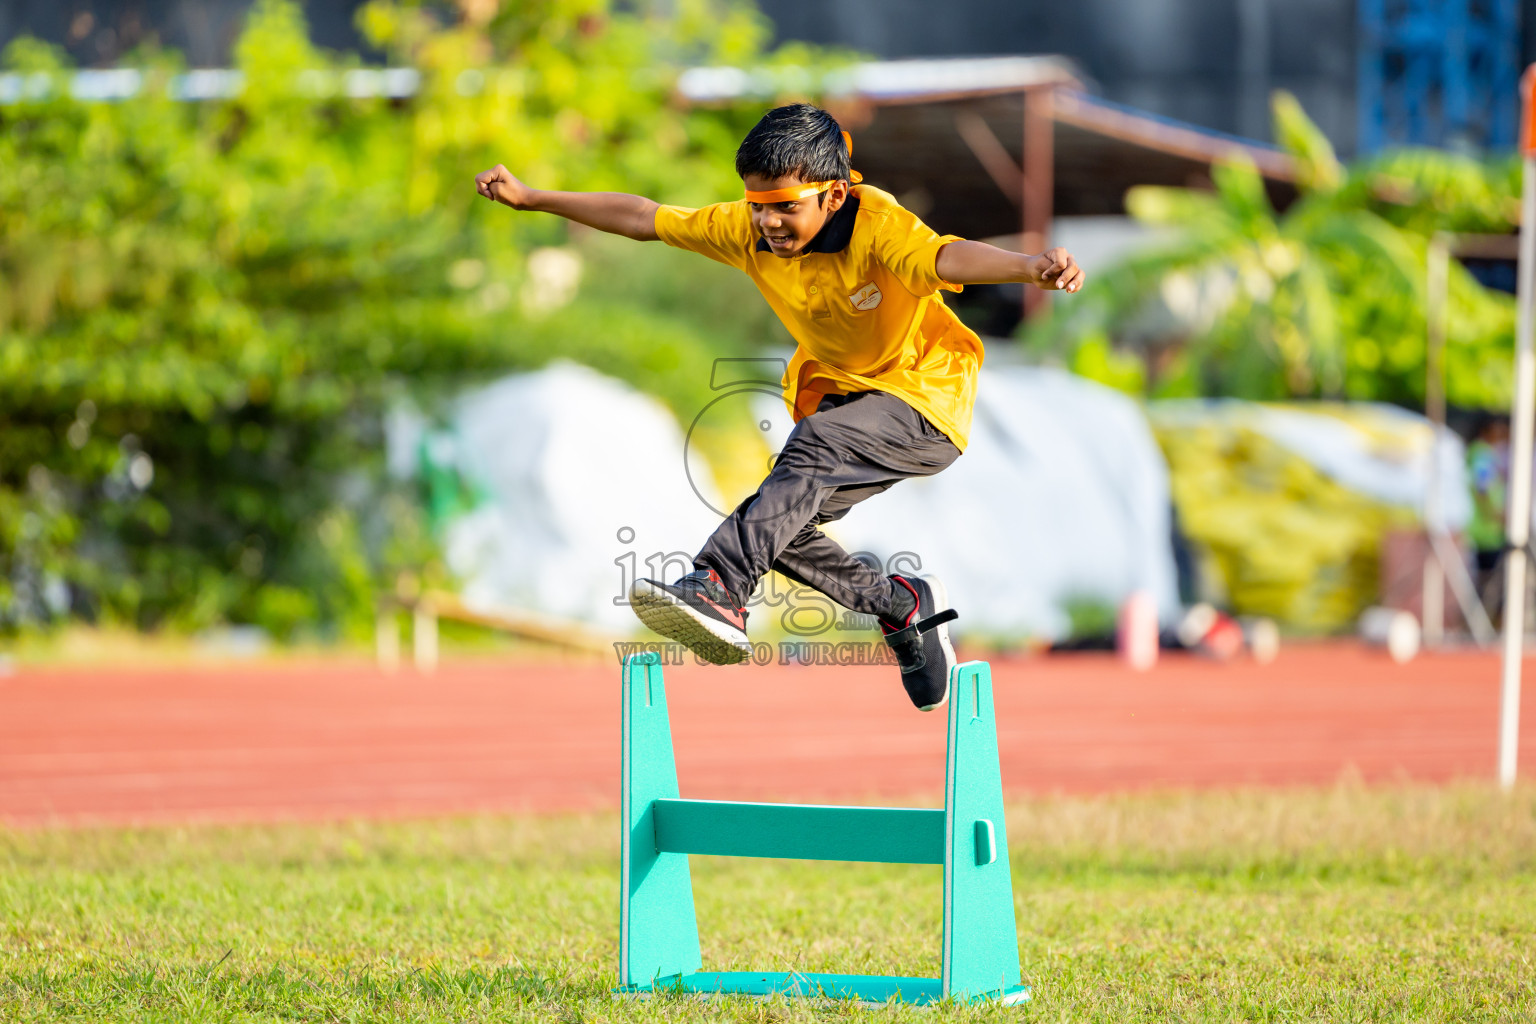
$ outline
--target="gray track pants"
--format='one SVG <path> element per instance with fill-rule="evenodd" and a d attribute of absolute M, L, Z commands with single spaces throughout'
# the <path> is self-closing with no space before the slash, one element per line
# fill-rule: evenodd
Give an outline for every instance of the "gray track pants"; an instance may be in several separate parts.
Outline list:
<path fill-rule="evenodd" d="M 856 559 L 818 529 L 822 524 L 842 518 L 853 505 L 890 487 L 901 479 L 937 474 L 961 455 L 952 441 L 912 407 L 890 393 L 871 391 L 826 398 L 815 413 L 796 424 L 765 481 L 729 515 L 694 559 L 696 567 L 716 570 L 737 605 L 742 607 L 771 567 L 797 583 L 815 588 L 840 605 L 858 613 L 885 616 L 891 612 L 892 585 L 885 575 Z"/>

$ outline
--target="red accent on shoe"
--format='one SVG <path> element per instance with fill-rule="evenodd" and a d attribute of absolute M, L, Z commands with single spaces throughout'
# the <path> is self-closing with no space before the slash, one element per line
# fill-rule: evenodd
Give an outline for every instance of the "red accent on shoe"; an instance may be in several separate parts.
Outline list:
<path fill-rule="evenodd" d="M 706 594 L 701 585 L 691 589 L 698 599 L 720 612 L 730 624 L 741 630 L 745 631 L 745 608 L 730 608 L 715 601 Z M 723 581 L 716 570 L 703 566 L 694 571 L 707 573 L 705 582 L 714 584 L 729 597 L 729 593 L 724 586 Z M 678 584 L 688 581 L 688 577 L 684 577 Z"/>
<path fill-rule="evenodd" d="M 893 575 L 889 578 L 905 587 L 912 594 L 914 601 L 914 606 L 912 610 L 900 626 L 887 629 L 884 622 L 880 623 L 883 631 L 888 634 L 911 625 L 920 608 L 921 600 L 914 587 L 904 578 L 898 575 Z"/>
<path fill-rule="evenodd" d="M 702 593 L 697 593 L 698 598 L 720 612 L 733 625 L 740 629 L 744 630 L 744 609 L 730 609 L 712 600 Z"/>

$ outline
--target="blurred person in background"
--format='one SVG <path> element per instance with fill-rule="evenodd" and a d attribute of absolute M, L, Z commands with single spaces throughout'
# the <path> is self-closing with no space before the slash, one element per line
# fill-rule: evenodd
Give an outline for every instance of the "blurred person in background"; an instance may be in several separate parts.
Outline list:
<path fill-rule="evenodd" d="M 972 284 L 1022 283 L 1074 293 L 1083 285 L 1084 273 L 1064 248 L 1026 255 L 936 232 L 851 169 L 851 139 L 828 112 L 803 102 L 770 110 L 747 135 L 735 156 L 745 198 L 696 209 L 667 206 L 630 194 L 553 192 L 532 189 L 501 165 L 475 176 L 478 194 L 518 210 L 542 211 L 637 240 L 661 240 L 747 272 L 798 344 L 781 386 L 796 424 L 765 481 L 731 513 L 694 558 L 695 570 L 671 584 L 638 579 L 630 592 L 631 605 L 645 625 L 714 664 L 740 663 L 751 655 L 744 605 L 770 568 L 854 611 L 877 617 L 913 704 L 925 712 L 944 706 L 955 656 L 946 623 L 956 617 L 935 577 L 884 576 L 850 555 L 818 528 L 903 479 L 933 475 L 955 462 L 967 443 L 984 346 L 945 304 L 940 292 Z"/>
<path fill-rule="evenodd" d="M 1485 414 L 1479 420 L 1474 438 L 1467 448 L 1468 473 L 1472 494 L 1473 514 L 1467 528 L 1467 536 L 1474 549 L 1481 594 L 1485 605 L 1496 615 L 1502 601 L 1502 593 L 1500 568 L 1506 541 L 1507 497 L 1510 460 L 1508 420 L 1501 416 Z"/>

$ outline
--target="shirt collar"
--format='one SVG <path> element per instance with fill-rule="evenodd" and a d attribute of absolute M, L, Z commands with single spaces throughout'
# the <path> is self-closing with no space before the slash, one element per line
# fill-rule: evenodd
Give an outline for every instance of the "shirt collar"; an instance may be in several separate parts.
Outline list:
<path fill-rule="evenodd" d="M 851 239 L 860 202 L 857 196 L 851 194 L 842 207 L 830 216 L 820 231 L 806 246 L 803 253 L 837 253 L 845 250 Z M 772 252 L 767 240 L 759 236 L 755 248 L 759 252 Z"/>

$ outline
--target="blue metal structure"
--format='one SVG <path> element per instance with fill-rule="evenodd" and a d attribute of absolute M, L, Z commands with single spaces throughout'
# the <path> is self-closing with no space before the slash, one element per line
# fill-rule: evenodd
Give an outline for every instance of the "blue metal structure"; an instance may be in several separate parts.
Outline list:
<path fill-rule="evenodd" d="M 1514 147 L 1518 115 L 1518 84 L 1520 11 L 1518 0 L 1358 0 L 1358 71 L 1359 151 L 1364 154 L 1399 145 L 1430 145 L 1487 151 Z"/>

